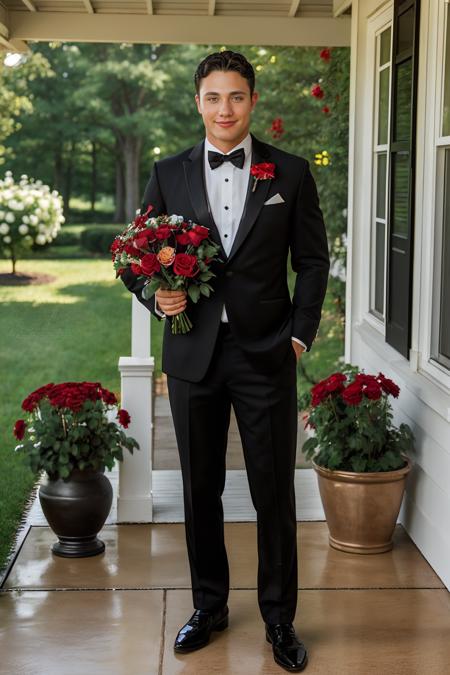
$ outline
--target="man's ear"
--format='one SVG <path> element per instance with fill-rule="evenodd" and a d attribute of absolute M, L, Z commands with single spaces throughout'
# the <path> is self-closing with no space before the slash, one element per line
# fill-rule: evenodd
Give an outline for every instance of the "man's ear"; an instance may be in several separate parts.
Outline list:
<path fill-rule="evenodd" d="M 257 100 L 258 102 L 259 96 L 258 92 L 254 91 L 252 95 L 252 105 L 251 109 L 253 112 L 253 110 L 256 105 Z"/>
<path fill-rule="evenodd" d="M 201 114 L 200 103 L 200 99 L 198 95 L 199 94 L 195 94 L 195 100 L 199 114 Z"/>

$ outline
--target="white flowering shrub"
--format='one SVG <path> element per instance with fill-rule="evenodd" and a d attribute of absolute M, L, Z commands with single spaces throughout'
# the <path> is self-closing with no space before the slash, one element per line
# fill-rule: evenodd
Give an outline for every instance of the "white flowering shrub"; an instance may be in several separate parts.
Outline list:
<path fill-rule="evenodd" d="M 35 181 L 24 173 L 21 177 L 19 182 L 15 183 L 11 171 L 6 171 L 4 180 L 0 180 L 0 253 L 12 260 L 13 270 L 15 274 L 15 263 L 32 244 L 43 245 L 55 239 L 64 221 L 62 198 L 56 190 L 50 191 L 49 185 L 45 185 L 39 180 Z"/>

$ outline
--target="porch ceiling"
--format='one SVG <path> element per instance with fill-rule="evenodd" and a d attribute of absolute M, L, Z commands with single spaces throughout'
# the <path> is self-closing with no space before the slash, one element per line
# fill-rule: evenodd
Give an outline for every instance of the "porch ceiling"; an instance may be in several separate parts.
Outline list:
<path fill-rule="evenodd" d="M 293 45 L 300 46 L 350 46 L 350 0 L 83 0 L 0 0 L 0 46 L 6 49 L 26 50 L 26 41 L 37 41 L 64 40 L 62 41 L 168 43 Z"/>

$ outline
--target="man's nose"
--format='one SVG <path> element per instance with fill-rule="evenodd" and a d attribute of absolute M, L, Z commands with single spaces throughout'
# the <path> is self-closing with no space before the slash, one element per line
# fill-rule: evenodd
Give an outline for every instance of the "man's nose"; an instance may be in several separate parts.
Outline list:
<path fill-rule="evenodd" d="M 222 100 L 220 107 L 220 111 L 219 111 L 221 115 L 228 116 L 232 113 L 232 109 L 229 101 L 228 100 L 224 100 L 223 102 Z"/>

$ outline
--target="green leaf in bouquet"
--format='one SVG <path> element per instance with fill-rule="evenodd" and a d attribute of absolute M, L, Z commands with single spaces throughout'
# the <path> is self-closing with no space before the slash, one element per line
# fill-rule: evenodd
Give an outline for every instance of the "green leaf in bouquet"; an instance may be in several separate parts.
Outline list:
<path fill-rule="evenodd" d="M 201 274 L 198 277 L 199 280 L 205 282 L 212 278 L 212 277 L 216 275 L 210 271 L 206 271 Z"/>
<path fill-rule="evenodd" d="M 218 249 L 215 245 L 207 245 L 206 247 L 205 245 L 204 253 L 206 257 L 213 257 L 216 253 Z"/>
<path fill-rule="evenodd" d="M 207 284 L 201 284 L 200 287 L 200 292 L 207 297 L 211 296 L 210 295 L 211 287 Z"/>
<path fill-rule="evenodd" d="M 188 288 L 188 294 L 191 300 L 195 303 L 197 303 L 200 297 L 200 287 L 194 284 L 191 284 Z"/>
<path fill-rule="evenodd" d="M 158 289 L 160 285 L 160 281 L 157 279 L 152 279 L 149 283 L 144 286 L 142 292 L 142 297 L 147 300 L 149 300 L 154 294 Z"/>

